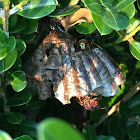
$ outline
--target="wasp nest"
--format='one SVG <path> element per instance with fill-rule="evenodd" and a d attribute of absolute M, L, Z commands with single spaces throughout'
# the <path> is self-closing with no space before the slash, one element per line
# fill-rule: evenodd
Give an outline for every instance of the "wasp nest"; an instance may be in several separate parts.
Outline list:
<path fill-rule="evenodd" d="M 64 104 L 69 104 L 72 97 L 76 97 L 78 99 L 84 98 L 91 95 L 95 96 L 100 94 L 107 97 L 112 96 L 118 93 L 117 87 L 123 83 L 125 79 L 121 71 L 108 54 L 101 48 L 96 48 L 88 50 L 81 51 L 75 52 L 75 42 L 73 38 L 69 35 L 65 33 L 61 32 L 52 31 L 43 41 L 42 45 L 37 49 L 32 59 L 35 64 L 32 68 L 34 68 L 34 78 L 39 79 L 37 85 L 39 92 L 40 99 L 47 99 L 50 95 L 49 91 L 51 83 L 53 85 L 53 89 L 55 97 Z M 90 104 L 90 100 L 88 97 L 88 101 Z"/>

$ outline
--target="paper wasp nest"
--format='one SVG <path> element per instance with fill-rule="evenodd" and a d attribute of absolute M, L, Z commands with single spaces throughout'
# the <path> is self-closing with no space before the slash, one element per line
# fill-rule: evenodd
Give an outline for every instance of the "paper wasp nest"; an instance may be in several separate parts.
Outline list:
<path fill-rule="evenodd" d="M 72 97 L 76 97 L 79 103 L 87 109 L 93 109 L 98 107 L 98 102 L 95 97 L 93 100 L 91 96 L 95 96 L 101 94 L 106 97 L 113 96 L 118 93 L 117 87 L 122 84 L 125 80 L 123 75 L 121 71 L 118 67 L 110 57 L 104 50 L 100 48 L 96 48 L 89 50 L 75 52 L 75 42 L 73 38 L 69 35 L 65 33 L 61 32 L 52 31 L 43 41 L 43 47 L 38 49 L 34 55 L 33 60 L 37 62 L 35 77 L 39 76 L 40 81 L 38 85 L 39 91 L 40 91 L 39 95 L 41 99 L 45 99 L 50 96 L 48 92 L 50 87 L 48 80 L 52 83 L 53 87 L 54 94 L 57 99 L 64 104 L 69 104 Z"/>

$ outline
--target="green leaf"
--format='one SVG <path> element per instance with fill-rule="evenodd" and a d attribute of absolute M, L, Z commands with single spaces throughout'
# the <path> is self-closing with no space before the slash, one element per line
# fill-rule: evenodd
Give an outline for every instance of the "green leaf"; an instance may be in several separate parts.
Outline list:
<path fill-rule="evenodd" d="M 101 35 L 105 35 L 109 34 L 114 30 L 111 28 L 104 22 L 103 21 L 100 17 L 101 16 L 95 15 L 97 14 L 92 13 L 93 21 L 96 27 L 100 33 Z"/>
<path fill-rule="evenodd" d="M 17 56 L 17 50 L 15 49 L 9 53 L 5 58 L 0 61 L 0 73 L 1 73 L 7 70 L 12 67 L 16 60 Z"/>
<path fill-rule="evenodd" d="M 1 30 L 1 27 L 0 29 L 0 45 L 4 43 L 5 43 L 6 39 L 8 39 L 8 38 L 5 33 Z"/>
<path fill-rule="evenodd" d="M 46 102 L 43 100 L 39 100 L 37 95 L 35 99 L 35 97 L 33 98 L 32 99 L 29 103 L 28 105 L 28 109 L 34 110 L 37 109 L 41 108 Z"/>
<path fill-rule="evenodd" d="M 36 137 L 37 129 L 37 123 L 35 121 L 29 120 L 25 120 L 23 121 L 18 125 L 19 127 L 19 131 L 20 135 L 27 135 L 32 137 Z"/>
<path fill-rule="evenodd" d="M 124 13 L 130 20 L 135 14 L 135 8 L 134 4 L 130 4 L 130 5 L 120 11 L 122 13 Z"/>
<path fill-rule="evenodd" d="M 8 53 L 9 53 L 14 49 L 16 45 L 16 41 L 14 36 L 10 36 L 6 42 L 0 46 L 0 60 L 1 60 L 6 57 Z"/>
<path fill-rule="evenodd" d="M 31 19 L 33 20 L 29 19 L 27 21 L 27 27 L 19 33 L 28 34 L 30 34 L 34 32 L 37 32 L 38 22 L 39 21 L 35 20 Z"/>
<path fill-rule="evenodd" d="M 22 135 L 24 136 L 17 137 L 13 140 L 33 140 L 30 136 L 26 135 Z"/>
<path fill-rule="evenodd" d="M 90 125 L 86 125 L 86 127 L 85 125 L 82 131 L 83 134 L 86 140 L 95 140 L 96 138 L 96 132 L 94 128 L 92 128 L 94 127 Z"/>
<path fill-rule="evenodd" d="M 2 130 L 0 130 L 0 140 L 12 140 L 12 137 L 6 132 Z"/>
<path fill-rule="evenodd" d="M 134 57 L 140 61 L 140 42 L 136 41 L 133 41 L 130 45 L 129 43 L 129 48 L 131 53 Z"/>
<path fill-rule="evenodd" d="M 61 16 L 66 16 L 72 14 L 77 11 L 80 7 L 79 5 L 72 5 L 74 6 L 69 6 L 64 8 L 62 7 L 55 8 L 57 9 L 52 13 L 48 16 L 52 17 Z"/>
<path fill-rule="evenodd" d="M 102 4 L 98 1 L 100 0 L 83 0 L 83 1 L 87 8 L 88 8 L 94 13 L 98 15 L 103 15 L 104 14 L 104 10 Z"/>
<path fill-rule="evenodd" d="M 117 140 L 113 137 L 111 136 L 107 136 L 102 135 L 98 136 L 97 135 L 96 140 Z"/>
<path fill-rule="evenodd" d="M 11 74 L 11 75 L 13 78 L 14 79 L 10 82 L 14 91 L 19 92 L 25 88 L 27 84 L 26 77 L 25 73 L 22 71 L 17 71 Z"/>
<path fill-rule="evenodd" d="M 135 15 L 130 21 L 129 19 L 129 24 L 126 29 L 126 34 L 128 34 L 134 30 L 140 23 L 139 15 Z"/>
<path fill-rule="evenodd" d="M 120 11 L 128 6 L 136 1 L 137 0 L 119 0 L 119 1 L 115 7 L 114 7 L 117 12 Z"/>
<path fill-rule="evenodd" d="M 109 9 L 108 10 L 110 9 L 111 11 L 113 9 L 112 4 L 107 0 L 100 0 L 101 4 L 105 7 Z"/>
<path fill-rule="evenodd" d="M 14 27 L 15 25 L 16 27 L 17 19 L 17 15 L 15 14 L 13 15 L 11 15 L 9 19 L 9 27 L 10 29 Z"/>
<path fill-rule="evenodd" d="M 110 135 L 115 137 L 115 138 L 120 140 L 124 140 L 126 135 L 126 128 L 124 122 L 118 117 L 114 117 L 110 119 L 108 125 L 108 130 Z"/>
<path fill-rule="evenodd" d="M 43 121 L 39 124 L 38 131 L 38 140 L 84 140 L 84 139 L 77 130 L 72 127 L 71 125 L 64 121 L 56 118 L 50 118 L 48 119 L 47 119 Z"/>
<path fill-rule="evenodd" d="M 33 40 L 36 36 L 36 33 L 33 33 L 29 34 L 21 34 L 21 39 L 23 39 L 25 41 Z"/>
<path fill-rule="evenodd" d="M 19 32 L 23 30 L 27 27 L 27 24 L 26 19 L 20 16 L 17 16 L 17 21 L 14 27 L 10 28 L 9 29 L 10 34 L 11 33 L 15 33 Z"/>
<path fill-rule="evenodd" d="M 127 129 L 127 133 L 130 139 L 140 139 L 140 125 L 138 124 L 132 124 L 134 125 L 130 125 Z"/>
<path fill-rule="evenodd" d="M 118 30 L 122 30 L 126 28 L 128 26 L 129 22 L 127 17 L 119 13 L 112 11 L 105 11 L 101 18 L 102 18 L 105 23 L 112 28 Z"/>
<path fill-rule="evenodd" d="M 128 101 L 128 108 L 132 110 L 130 111 L 134 114 L 136 114 L 140 113 L 140 95 L 139 94 L 134 96 Z"/>
<path fill-rule="evenodd" d="M 126 28 L 128 26 L 129 22 L 127 17 L 120 13 L 118 13 L 113 10 L 109 9 L 109 10 L 102 6 L 102 4 L 98 1 L 100 0 L 83 0 L 83 1 L 85 4 L 93 13 L 98 15 L 108 26 L 116 30 L 122 30 Z"/>
<path fill-rule="evenodd" d="M 16 48 L 18 53 L 18 57 L 20 57 L 24 52 L 26 48 L 26 45 L 24 41 L 20 39 L 16 39 Z"/>
<path fill-rule="evenodd" d="M 40 18 L 48 15 L 54 11 L 56 7 L 57 3 L 55 0 L 31 0 L 30 3 L 25 6 L 20 10 L 16 13 L 24 17 L 34 19 Z"/>
<path fill-rule="evenodd" d="M 26 89 L 24 89 L 24 90 L 18 93 L 16 93 L 8 100 L 7 105 L 10 106 L 19 106 L 23 105 L 27 103 L 31 100 L 31 93 Z"/>
<path fill-rule="evenodd" d="M 93 22 L 90 23 L 84 22 L 83 23 L 75 25 L 76 31 L 82 34 L 89 34 L 93 32 L 93 30 L 94 32 L 96 28 Z"/>
<path fill-rule="evenodd" d="M 22 121 L 23 117 L 22 113 L 18 112 L 9 112 L 7 115 L 7 119 L 9 123 L 14 124 L 18 124 Z"/>

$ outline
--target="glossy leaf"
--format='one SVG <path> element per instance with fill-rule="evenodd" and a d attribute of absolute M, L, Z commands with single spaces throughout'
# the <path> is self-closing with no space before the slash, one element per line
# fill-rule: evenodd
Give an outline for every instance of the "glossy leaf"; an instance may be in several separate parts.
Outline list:
<path fill-rule="evenodd" d="M 33 138 L 31 138 L 31 137 L 27 135 L 22 135 L 24 136 L 17 137 L 13 140 L 33 140 Z"/>
<path fill-rule="evenodd" d="M 45 101 L 41 100 L 38 99 L 38 95 L 35 99 L 35 97 L 30 101 L 28 105 L 28 109 L 32 109 L 32 110 L 41 108 L 45 103 Z"/>
<path fill-rule="evenodd" d="M 24 52 L 26 48 L 26 45 L 24 41 L 20 39 L 16 39 L 16 48 L 18 53 L 18 57 L 20 57 Z"/>
<path fill-rule="evenodd" d="M 12 137 L 6 132 L 2 130 L 0 130 L 0 140 L 12 140 Z"/>
<path fill-rule="evenodd" d="M 89 34 L 93 32 L 93 30 L 94 32 L 96 28 L 93 22 L 90 23 L 84 22 L 83 23 L 75 25 L 75 27 L 77 31 L 78 32 L 82 34 Z"/>
<path fill-rule="evenodd" d="M 127 17 L 120 13 L 114 12 L 116 11 L 109 9 L 111 10 L 106 10 L 105 6 L 104 8 L 103 6 L 100 2 L 99 0 L 83 0 L 84 4 L 95 14 L 96 14 L 101 17 L 102 20 L 110 27 L 116 30 L 122 30 L 126 28 L 128 26 L 129 22 Z"/>
<path fill-rule="evenodd" d="M 126 27 L 126 32 L 127 34 L 131 32 L 140 24 L 140 20 L 138 15 L 136 15 L 131 19 L 129 20 L 129 24 L 127 28 Z"/>
<path fill-rule="evenodd" d="M 77 130 L 72 127 L 71 125 L 64 121 L 56 118 L 50 118 L 48 119 L 47 119 L 43 121 L 39 124 L 38 131 L 38 140 L 84 140 L 84 139 Z"/>
<path fill-rule="evenodd" d="M 25 41 L 33 40 L 36 36 L 36 33 L 33 33 L 29 34 L 21 34 L 21 39 L 23 39 Z"/>
<path fill-rule="evenodd" d="M 16 25 L 17 21 L 17 15 L 15 14 L 11 16 L 10 15 L 9 22 L 9 28 L 11 29 Z"/>
<path fill-rule="evenodd" d="M 125 8 L 136 1 L 137 0 L 119 0 L 118 4 L 115 6 L 115 10 L 118 11 L 119 11 Z"/>
<path fill-rule="evenodd" d="M 33 20 L 29 19 L 27 21 L 27 27 L 19 33 L 28 34 L 30 34 L 34 32 L 37 32 L 38 22 L 39 21 L 35 20 L 31 19 Z"/>
<path fill-rule="evenodd" d="M 9 112 L 7 115 L 7 119 L 9 123 L 14 124 L 18 124 L 22 121 L 23 117 L 22 113 L 18 112 Z"/>
<path fill-rule="evenodd" d="M 10 82 L 14 91 L 19 92 L 25 88 L 27 84 L 26 77 L 25 73 L 22 71 L 17 71 L 11 74 L 11 75 L 13 78 L 14 79 Z"/>
<path fill-rule="evenodd" d="M 100 0 L 101 4 L 105 7 L 111 10 L 113 9 L 112 5 L 109 0 Z"/>
<path fill-rule="evenodd" d="M 131 4 L 125 8 L 121 10 L 121 13 L 124 13 L 130 20 L 135 14 L 135 8 L 134 4 Z"/>
<path fill-rule="evenodd" d="M 14 27 L 10 28 L 9 29 L 10 34 L 11 33 L 15 33 L 19 32 L 23 30 L 27 27 L 27 23 L 25 18 L 18 16 L 17 17 L 17 21 Z"/>
<path fill-rule="evenodd" d="M 19 127 L 20 131 L 19 129 L 20 136 L 22 134 L 23 135 L 27 135 L 32 137 L 36 137 L 37 129 L 37 123 L 35 121 L 29 120 L 26 120 L 22 121 L 19 125 Z"/>
<path fill-rule="evenodd" d="M 140 95 L 139 94 L 134 96 L 128 101 L 128 108 L 132 110 L 130 111 L 134 114 L 136 114 L 140 113 Z"/>
<path fill-rule="evenodd" d="M 109 136 L 99 135 L 101 136 L 97 136 L 96 139 L 97 140 L 116 140 L 113 136 Z"/>
<path fill-rule="evenodd" d="M 6 39 L 6 42 L 0 46 L 0 60 L 1 60 L 6 57 L 8 53 L 9 53 L 14 49 L 16 45 L 16 41 L 14 36 L 10 36 L 8 39 L 7 41 Z"/>
<path fill-rule="evenodd" d="M 96 138 L 96 132 L 93 127 L 94 126 L 88 125 L 84 126 L 84 127 L 82 131 L 83 134 L 86 140 L 95 140 Z"/>
<path fill-rule="evenodd" d="M 133 41 L 130 45 L 129 43 L 129 48 L 131 53 L 134 57 L 140 61 L 140 42 L 136 41 Z"/>
<path fill-rule="evenodd" d="M 106 24 L 112 28 L 118 30 L 122 30 L 126 28 L 128 26 L 129 22 L 127 17 L 119 13 L 112 11 L 105 11 L 102 17 L 101 17 Z"/>
<path fill-rule="evenodd" d="M 17 56 L 17 50 L 15 49 L 9 53 L 5 58 L 0 61 L 0 73 L 1 73 L 7 70 L 12 67 L 16 60 Z"/>
<path fill-rule="evenodd" d="M 8 35 L 7 37 L 6 35 L 1 29 L 0 27 L 0 45 L 4 43 L 6 43 L 4 42 L 8 39 Z"/>
<path fill-rule="evenodd" d="M 10 106 L 19 106 L 23 105 L 27 103 L 31 100 L 31 93 L 27 90 L 25 89 L 19 93 L 16 93 L 8 100 L 7 105 Z"/>
<path fill-rule="evenodd" d="M 130 125 L 127 129 L 127 133 L 130 139 L 140 139 L 140 125 L 138 124 L 132 124 L 134 125 Z"/>
<path fill-rule="evenodd" d="M 101 35 L 105 35 L 109 34 L 114 30 L 110 27 L 104 22 L 103 21 L 100 17 L 100 16 L 97 15 L 93 13 L 92 14 L 94 24 L 100 33 Z"/>
<path fill-rule="evenodd" d="M 35 0 L 31 0 L 30 3 L 25 6 L 20 10 L 16 13 L 22 16 L 27 18 L 34 19 L 40 18 L 48 15 L 54 11 L 56 7 L 57 3 L 55 0 L 37 0 L 39 1 Z"/>
<path fill-rule="evenodd" d="M 109 120 L 108 126 L 108 130 L 110 135 L 115 137 L 116 139 L 123 140 L 125 138 L 126 132 L 126 128 L 124 122 L 118 117 L 113 117 L 113 118 Z"/>
<path fill-rule="evenodd" d="M 83 1 L 87 8 L 88 8 L 94 13 L 98 15 L 103 15 L 104 14 L 104 10 L 102 4 L 98 1 L 100 0 L 83 0 Z"/>
<path fill-rule="evenodd" d="M 60 7 L 56 8 L 56 10 L 48 16 L 52 17 L 61 16 L 66 16 L 72 14 L 77 11 L 80 7 L 79 5 L 75 5 L 73 6 L 69 6 L 64 8 L 62 7 L 58 8 Z"/>

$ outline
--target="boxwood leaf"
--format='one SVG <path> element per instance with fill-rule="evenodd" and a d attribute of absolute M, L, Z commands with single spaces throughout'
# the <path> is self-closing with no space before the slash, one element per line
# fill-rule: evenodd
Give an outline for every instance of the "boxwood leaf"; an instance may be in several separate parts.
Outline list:
<path fill-rule="evenodd" d="M 104 22 L 102 22 L 104 21 L 100 18 L 101 17 L 96 14 L 92 13 L 93 21 L 96 27 L 100 33 L 101 35 L 105 35 L 109 34 L 114 30 L 110 27 Z"/>
<path fill-rule="evenodd" d="M 122 30 L 126 28 L 128 26 L 129 22 L 127 17 L 123 15 L 112 10 L 113 11 L 109 10 L 107 11 L 104 12 L 104 13 L 101 17 L 106 24 L 112 28 L 116 30 Z"/>
<path fill-rule="evenodd" d="M 12 106 L 19 106 L 23 105 L 27 103 L 31 100 L 31 93 L 26 89 L 24 89 L 24 90 L 18 93 L 16 93 L 8 100 L 7 105 Z"/>
<path fill-rule="evenodd" d="M 72 127 L 71 125 L 64 121 L 56 118 L 51 118 L 47 119 L 43 121 L 39 124 L 38 131 L 38 140 L 73 140 L 71 139 L 76 140 L 84 140 L 84 139 L 77 130 Z"/>
<path fill-rule="evenodd" d="M 76 25 L 75 26 L 75 27 L 77 31 L 78 32 L 82 34 L 89 34 L 93 32 L 93 30 L 94 32 L 96 28 L 93 22 L 90 23 L 84 22 Z"/>
<path fill-rule="evenodd" d="M 19 34 L 21 35 L 21 39 L 23 39 L 25 41 L 33 40 L 36 36 L 36 35 L 35 31 L 34 33 L 28 34 Z"/>
<path fill-rule="evenodd" d="M 83 0 L 83 1 L 87 8 L 88 8 L 94 13 L 98 15 L 103 15 L 104 14 L 104 10 L 102 4 L 98 1 L 100 0 Z"/>
<path fill-rule="evenodd" d="M 2 130 L 0 130 L 0 140 L 12 140 L 12 137 L 6 132 Z"/>
<path fill-rule="evenodd" d="M 84 126 L 84 127 L 82 131 L 83 134 L 86 140 L 95 140 L 96 138 L 96 132 L 93 127 L 94 126 L 88 125 Z"/>
<path fill-rule="evenodd" d="M 27 24 L 26 19 L 20 16 L 17 16 L 17 21 L 14 27 L 10 28 L 9 29 L 10 34 L 11 33 L 15 33 L 19 32 L 23 30 L 27 27 Z"/>
<path fill-rule="evenodd" d="M 130 125 L 127 129 L 127 133 L 130 139 L 140 139 L 140 125 L 138 124 L 134 124 Z"/>
<path fill-rule="evenodd" d="M 28 135 L 32 137 L 35 137 L 37 132 L 37 123 L 35 121 L 29 120 L 26 120 L 22 121 L 19 125 L 19 133 L 22 135 Z"/>
<path fill-rule="evenodd" d="M 23 114 L 19 112 L 9 112 L 6 117 L 7 117 L 8 122 L 12 124 L 18 124 L 22 121 L 23 117 Z"/>
<path fill-rule="evenodd" d="M 117 139 L 121 140 L 125 139 L 126 133 L 126 128 L 124 122 L 118 117 L 114 117 L 110 119 L 108 125 L 108 130 L 110 135 L 115 137 Z"/>
<path fill-rule="evenodd" d="M 5 33 L 1 30 L 1 27 L 0 29 L 0 45 L 2 44 L 7 40 L 5 39 L 9 39 L 8 38 Z"/>
<path fill-rule="evenodd" d="M 24 17 L 34 19 L 40 18 L 48 15 L 54 11 L 56 7 L 57 3 L 55 0 L 30 0 L 30 3 L 25 6 L 16 13 Z"/>
<path fill-rule="evenodd" d="M 16 39 L 16 48 L 18 53 L 18 57 L 20 57 L 24 52 L 26 48 L 26 45 L 24 41 L 20 39 Z"/>
<path fill-rule="evenodd" d="M 134 96 L 128 101 L 128 108 L 132 110 L 130 111 L 134 114 L 136 114 L 140 113 L 140 95 L 139 94 Z"/>
<path fill-rule="evenodd" d="M 128 6 L 136 1 L 137 0 L 118 0 L 118 2 L 116 6 L 114 7 L 117 12 L 120 11 Z"/>
<path fill-rule="evenodd" d="M 1 73 L 7 70 L 12 67 L 16 60 L 17 56 L 17 50 L 15 49 L 11 51 L 5 58 L 0 61 L 0 73 Z"/>
<path fill-rule="evenodd" d="M 135 7 L 133 3 L 131 4 L 125 8 L 121 10 L 121 13 L 124 13 L 130 20 L 135 14 Z"/>
<path fill-rule="evenodd" d="M 0 60 L 1 60 L 6 57 L 8 53 L 9 53 L 14 49 L 16 45 L 16 41 L 14 36 L 10 36 L 6 41 L 5 43 L 0 46 Z"/>
<path fill-rule="evenodd" d="M 55 8 L 57 9 L 52 13 L 48 16 L 52 17 L 61 16 L 66 16 L 72 14 L 77 11 L 80 7 L 79 5 L 72 5 L 74 6 L 69 6 L 64 8 L 62 7 Z"/>
<path fill-rule="evenodd" d="M 38 96 L 34 96 L 36 97 L 33 97 L 31 101 L 30 101 L 28 105 L 28 109 L 31 109 L 32 110 L 41 108 L 46 102 L 44 100 L 40 100 L 39 101 Z"/>
<path fill-rule="evenodd" d="M 104 8 L 103 6 L 100 2 L 99 0 L 83 0 L 84 4 L 95 14 L 96 14 L 101 17 L 104 22 L 110 27 L 116 30 L 122 30 L 126 28 L 128 26 L 129 22 L 127 17 L 120 13 L 115 12 L 114 9 L 111 9 L 107 10 L 105 6 Z"/>
<path fill-rule="evenodd" d="M 134 57 L 140 61 L 140 42 L 136 41 L 133 41 L 130 45 L 129 43 L 129 48 L 131 53 Z"/>
<path fill-rule="evenodd" d="M 17 15 L 15 14 L 13 15 L 11 15 L 9 19 L 9 27 L 10 29 L 14 27 L 16 25 L 17 21 Z"/>
<path fill-rule="evenodd" d="M 14 79 L 10 82 L 14 91 L 19 92 L 25 88 L 27 84 L 26 77 L 25 73 L 22 71 L 17 71 L 11 74 L 11 75 L 13 78 Z"/>
<path fill-rule="evenodd" d="M 100 135 L 96 137 L 96 140 L 117 140 L 112 136 L 108 136 Z"/>
<path fill-rule="evenodd" d="M 105 7 L 111 10 L 113 9 L 112 4 L 107 0 L 100 0 L 101 4 Z"/>
<path fill-rule="evenodd" d="M 27 21 L 27 27 L 19 33 L 28 34 L 30 34 L 37 31 L 38 23 L 38 22 L 39 21 L 35 20 L 31 19 L 33 20 L 29 19 L 25 21 Z"/>
<path fill-rule="evenodd" d="M 13 140 L 32 140 L 34 139 L 27 135 L 23 135 L 19 137 L 17 137 Z"/>

